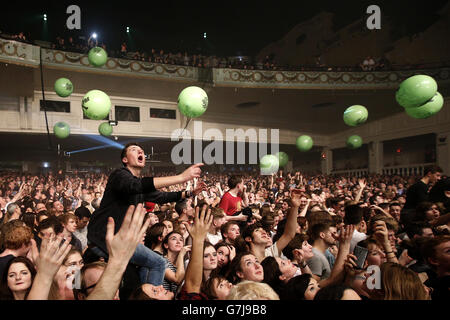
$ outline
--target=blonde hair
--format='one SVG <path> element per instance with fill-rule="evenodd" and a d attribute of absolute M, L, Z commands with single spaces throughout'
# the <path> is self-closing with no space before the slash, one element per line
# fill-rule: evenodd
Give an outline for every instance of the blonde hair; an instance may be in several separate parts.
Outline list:
<path fill-rule="evenodd" d="M 252 281 L 243 281 L 233 286 L 233 287 L 230 291 L 229 295 L 227 299 L 230 300 L 280 300 L 278 295 L 268 284 L 264 283 L 260 283 Z"/>
<path fill-rule="evenodd" d="M 429 300 L 428 294 L 425 289 L 418 275 L 413 271 L 403 266 L 396 263 L 386 262 L 381 265 L 382 285 L 384 293 L 384 300 Z"/>

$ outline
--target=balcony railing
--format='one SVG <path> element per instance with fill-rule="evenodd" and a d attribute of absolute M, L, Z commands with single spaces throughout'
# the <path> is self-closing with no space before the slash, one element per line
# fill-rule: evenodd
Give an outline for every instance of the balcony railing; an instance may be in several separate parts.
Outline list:
<path fill-rule="evenodd" d="M 394 175 L 409 176 L 414 175 L 419 176 L 423 176 L 424 169 L 425 167 L 430 165 L 434 165 L 436 163 L 424 163 L 420 164 L 402 165 L 385 167 L 382 169 L 382 173 L 388 175 Z"/>
<path fill-rule="evenodd" d="M 400 165 L 383 167 L 381 171 L 383 175 L 389 175 L 410 176 L 423 176 L 425 166 L 433 165 L 436 163 L 419 163 L 421 164 Z M 366 176 L 370 173 L 367 167 L 362 169 L 356 169 L 336 170 L 331 172 L 332 175 L 348 176 L 357 177 L 362 177 Z"/>
<path fill-rule="evenodd" d="M 423 69 L 382 71 L 299 71 L 277 70 L 258 70 L 223 68 L 200 68 L 188 66 L 164 64 L 117 58 L 109 58 L 104 66 L 98 68 L 90 65 L 86 54 L 49 49 L 25 43 L 0 38 L 0 61 L 37 67 L 42 56 L 43 64 L 57 68 L 91 72 L 132 75 L 142 77 L 171 79 L 189 82 L 209 82 L 217 86 L 233 86 L 257 88 L 299 88 L 322 89 L 389 89 L 396 88 L 400 82 L 406 78 L 419 73 L 430 75 L 440 83 L 450 82 L 450 67 Z"/>

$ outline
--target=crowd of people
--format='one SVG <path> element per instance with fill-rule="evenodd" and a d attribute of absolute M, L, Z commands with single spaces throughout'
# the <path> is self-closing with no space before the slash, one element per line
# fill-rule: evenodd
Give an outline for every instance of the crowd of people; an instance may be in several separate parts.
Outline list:
<path fill-rule="evenodd" d="M 130 143 L 122 151 L 120 158 L 123 166 L 109 174 L 70 174 L 60 171 L 44 175 L 6 172 L 0 173 L 0 300 L 78 300 L 82 299 L 161 300 L 417 300 L 448 300 L 450 283 L 450 181 L 438 166 L 427 167 L 421 177 L 370 175 L 362 179 L 346 176 L 310 175 L 280 170 L 272 175 L 248 175 L 204 174 L 199 164 L 190 167 L 178 175 L 165 174 L 158 177 L 141 177 L 145 163 L 144 151 L 137 143 Z"/>
<path fill-rule="evenodd" d="M 330 71 L 341 72 L 346 71 L 350 72 L 367 71 L 400 70 L 406 70 L 414 68 L 424 68 L 427 66 L 423 65 L 414 66 L 410 65 L 400 66 L 391 64 L 386 57 L 366 57 L 361 63 L 357 63 L 353 66 L 333 66 L 325 63 L 320 55 L 316 57 L 314 64 L 308 65 L 293 65 L 285 64 L 281 65 L 275 61 L 274 57 L 267 55 L 263 58 L 244 56 L 227 57 L 214 55 L 208 55 L 199 53 L 193 54 L 186 51 L 174 53 L 163 49 L 158 50 L 153 48 L 148 52 L 144 50 L 131 51 L 126 42 L 122 42 L 119 48 L 113 48 L 107 47 L 106 43 L 99 41 L 91 36 L 86 41 L 86 37 L 75 37 L 69 36 L 66 41 L 65 37 L 57 36 L 50 46 L 51 49 L 87 54 L 91 48 L 98 46 L 103 48 L 107 52 L 109 57 L 131 60 L 136 60 L 144 62 L 196 67 L 201 68 L 228 68 L 250 70 L 272 70 L 295 71 Z M 33 41 L 27 38 L 23 32 L 12 35 L 0 32 L 0 37 L 17 41 L 33 44 Z"/>

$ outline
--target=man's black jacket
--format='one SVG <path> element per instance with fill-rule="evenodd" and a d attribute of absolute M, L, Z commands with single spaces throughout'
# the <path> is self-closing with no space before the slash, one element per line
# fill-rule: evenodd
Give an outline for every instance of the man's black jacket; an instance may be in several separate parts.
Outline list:
<path fill-rule="evenodd" d="M 113 171 L 109 177 L 100 206 L 93 214 L 88 225 L 88 243 L 98 247 L 107 254 L 107 250 L 105 241 L 108 217 L 113 217 L 115 224 L 115 233 L 117 233 L 121 226 L 127 210 L 130 205 L 136 205 L 148 201 L 160 204 L 171 202 L 175 202 L 181 199 L 181 192 L 161 192 L 155 189 L 152 177 L 136 178 L 126 167 Z"/>

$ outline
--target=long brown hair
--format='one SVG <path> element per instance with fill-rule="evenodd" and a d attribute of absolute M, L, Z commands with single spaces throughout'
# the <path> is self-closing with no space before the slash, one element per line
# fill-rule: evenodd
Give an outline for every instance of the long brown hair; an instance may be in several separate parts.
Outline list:
<path fill-rule="evenodd" d="M 382 286 L 384 293 L 384 300 L 429 300 L 428 294 L 425 289 L 418 275 L 413 271 L 403 266 L 396 263 L 386 262 L 381 265 Z"/>

